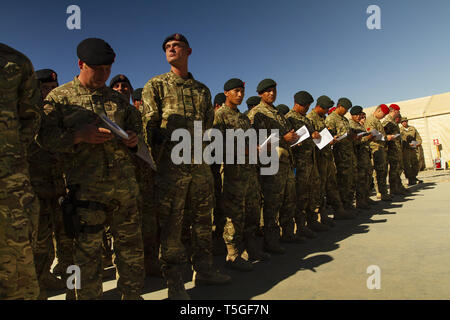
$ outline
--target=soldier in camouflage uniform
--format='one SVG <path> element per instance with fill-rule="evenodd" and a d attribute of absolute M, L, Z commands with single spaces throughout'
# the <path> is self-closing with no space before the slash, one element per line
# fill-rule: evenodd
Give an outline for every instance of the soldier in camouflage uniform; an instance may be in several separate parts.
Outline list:
<path fill-rule="evenodd" d="M 27 159 L 27 147 L 32 141 L 39 128 L 42 101 L 37 82 L 31 62 L 25 55 L 6 45 L 0 43 L 0 124 L 0 173 L 0 300 L 13 299 L 37 299 L 39 291 L 33 256 L 33 247 L 37 238 L 39 209 L 39 203 L 31 186 L 29 175 Z"/>
<path fill-rule="evenodd" d="M 368 135 L 357 137 L 354 141 L 354 146 L 356 158 L 357 158 L 355 170 L 356 182 L 356 207 L 362 209 L 368 209 L 370 204 L 375 204 L 375 202 L 370 199 L 370 180 L 372 169 L 370 154 L 370 148 L 369 143 L 373 136 L 369 133 Z M 350 109 L 351 118 L 349 122 L 350 127 L 354 134 L 358 135 L 366 132 L 365 127 L 360 122 L 362 114 L 362 106 L 353 106 L 351 110 Z"/>
<path fill-rule="evenodd" d="M 221 284 L 229 282 L 231 278 L 213 269 L 212 252 L 212 221 L 211 214 L 214 202 L 213 187 L 213 179 L 210 167 L 200 161 L 194 164 L 194 121 L 200 122 L 202 126 L 201 134 L 213 125 L 214 113 L 209 89 L 203 84 L 195 80 L 188 71 L 188 58 L 192 51 L 186 38 L 178 33 L 164 39 L 162 48 L 171 67 L 171 71 L 150 79 L 144 87 L 142 96 L 144 105 L 143 120 L 146 140 L 155 153 L 158 169 L 156 176 L 156 184 L 161 232 L 161 247 L 160 258 L 162 273 L 167 282 L 169 299 L 190 299 L 184 288 L 181 269 L 186 260 L 186 251 L 181 239 L 183 227 L 187 225 L 191 230 L 191 240 L 192 254 L 188 251 L 194 270 L 194 280 L 196 284 Z M 172 132 L 177 129 L 186 129 L 190 135 L 190 163 L 175 164 L 171 156 L 172 150 L 178 144 L 171 140 Z"/>
<path fill-rule="evenodd" d="M 295 172 L 296 188 L 296 212 L 295 217 L 296 229 L 296 234 L 300 237 L 314 238 L 316 235 L 310 228 L 306 226 L 307 216 L 311 216 L 315 214 L 316 206 L 318 202 L 318 197 L 320 193 L 320 180 L 318 172 L 316 156 L 317 156 L 315 151 L 316 147 L 312 139 L 316 139 L 320 138 L 319 133 L 315 130 L 311 120 L 306 117 L 308 110 L 314 99 L 307 91 L 299 91 L 294 96 L 294 107 L 286 114 L 286 118 L 294 130 L 298 130 L 305 125 L 310 135 L 310 137 L 292 148 L 295 162 L 296 174 Z M 316 220 L 310 223 L 318 223 Z"/>
<path fill-rule="evenodd" d="M 63 178 L 62 165 L 57 155 L 44 150 L 34 141 L 28 149 L 28 154 L 29 168 L 31 183 L 39 199 L 40 205 L 39 222 L 37 242 L 34 254 L 37 275 L 40 287 L 40 299 L 46 299 L 46 290 L 53 290 L 64 289 L 66 286 L 65 282 L 57 278 L 50 271 L 55 255 L 54 243 L 52 234 L 55 234 L 55 243 L 57 247 L 59 275 L 65 274 L 67 267 L 73 263 L 72 258 L 72 241 L 65 234 L 63 228 L 61 207 L 58 201 L 60 197 L 65 195 L 65 183 Z M 42 97 L 44 100 L 50 91 L 58 86 L 57 77 L 56 73 L 52 70 L 48 69 L 36 70 L 37 78 L 39 81 Z"/>
<path fill-rule="evenodd" d="M 329 230 L 332 225 L 329 221 L 328 217 L 325 211 L 327 202 L 334 208 L 334 219 L 351 219 L 355 217 L 353 213 L 345 211 L 341 201 L 336 182 L 336 170 L 331 146 L 335 143 L 336 139 L 319 151 L 317 149 L 317 162 L 320 180 L 320 194 L 319 194 L 316 212 L 320 213 L 322 223 L 318 223 L 318 214 L 312 214 L 307 218 L 308 224 L 312 230 L 320 232 Z M 322 96 L 317 99 L 317 103 L 315 107 L 307 116 L 313 125 L 315 131 L 320 132 L 326 128 L 325 121 L 325 116 L 329 108 L 333 106 L 334 102 L 327 96 Z"/>
<path fill-rule="evenodd" d="M 133 157 L 134 163 L 136 167 L 136 179 L 139 186 L 139 211 L 141 215 L 142 223 L 142 234 L 144 249 L 144 264 L 146 277 L 151 276 L 161 277 L 160 265 L 158 256 L 160 246 L 158 221 L 156 201 L 154 187 L 154 177 L 155 173 L 146 161 L 138 157 Z M 125 99 L 129 100 L 129 94 L 133 87 L 125 75 L 117 75 L 110 83 L 110 87 L 114 90 L 124 95 Z M 132 98 L 133 104 L 142 117 L 142 92 L 143 88 L 132 91 Z M 107 249 L 112 247 L 106 240 L 111 238 L 109 231 L 104 238 L 104 247 Z M 105 249 L 104 256 L 109 257 L 108 251 Z"/>
<path fill-rule="evenodd" d="M 389 108 L 383 104 L 376 108 L 373 114 L 368 117 L 365 123 L 365 127 L 367 131 L 377 130 L 385 138 L 382 140 L 378 140 L 372 139 L 370 142 L 370 147 L 373 161 L 373 165 L 376 173 L 376 182 L 375 187 L 377 191 L 377 197 L 384 201 L 391 201 L 393 197 L 388 194 L 386 182 L 387 174 L 386 170 L 387 168 L 387 153 L 385 140 L 389 141 L 393 139 L 393 135 L 386 135 L 381 121 L 389 112 Z"/>
<path fill-rule="evenodd" d="M 102 295 L 102 237 L 104 228 L 109 225 L 113 236 L 115 257 L 114 261 L 117 271 L 117 286 L 122 295 L 122 299 L 140 299 L 144 276 L 144 260 L 140 217 L 138 211 L 138 201 L 139 191 L 135 176 L 135 169 L 132 158 L 137 150 L 138 141 L 141 137 L 142 125 L 139 113 L 117 92 L 105 86 L 115 55 L 113 50 L 105 41 L 95 38 L 90 38 L 82 41 L 77 47 L 78 63 L 81 72 L 74 80 L 55 89 L 48 95 L 44 107 L 45 116 L 37 139 L 39 144 L 50 151 L 62 153 L 65 159 L 64 168 L 71 203 L 78 217 L 79 229 L 75 222 L 72 226 L 74 230 L 74 262 L 81 270 L 81 288 L 76 290 L 76 299 L 99 299 Z M 113 136 L 110 130 L 106 129 L 99 117 L 105 115 L 128 133 L 128 139 Z"/>
<path fill-rule="evenodd" d="M 246 249 L 250 260 L 267 260 L 271 256 L 259 250 L 256 243 L 256 232 L 259 226 L 260 202 L 259 193 L 254 193 L 259 183 L 256 164 L 249 164 L 249 147 L 248 139 L 244 142 L 236 137 L 233 148 L 234 156 L 233 163 L 224 162 L 223 193 L 219 204 L 222 212 L 226 213 L 226 222 L 223 235 L 227 249 L 226 266 L 241 271 L 249 271 L 253 270 L 253 264 L 242 258 L 243 251 Z M 225 103 L 215 112 L 213 127 L 221 131 L 225 142 L 226 133 L 228 129 L 234 130 L 241 129 L 245 132 L 252 129 L 249 119 L 238 110 L 237 106 L 241 104 L 245 93 L 244 83 L 240 79 L 234 78 L 224 83 L 224 90 L 226 97 Z M 237 161 L 239 149 L 238 143 L 245 143 L 245 163 L 241 164 Z M 229 148 L 224 142 L 223 151 L 224 156 Z"/>
<path fill-rule="evenodd" d="M 402 184 L 400 174 L 401 176 L 401 164 L 398 156 L 402 154 L 402 149 L 400 133 L 400 129 L 396 120 L 400 115 L 400 107 L 394 103 L 389 106 L 389 114 L 383 119 L 382 124 L 384 128 L 386 134 L 395 135 L 399 135 L 392 140 L 387 142 L 387 157 L 389 166 L 389 170 L 388 177 L 391 195 L 404 195 L 408 194 L 408 193 Z"/>
<path fill-rule="evenodd" d="M 333 151 L 337 172 L 337 182 L 341 200 L 345 210 L 353 210 L 354 208 L 353 204 L 355 197 L 355 178 L 354 171 L 356 167 L 356 156 L 354 150 L 353 143 L 354 135 L 350 129 L 350 125 L 348 119 L 344 116 L 352 106 L 352 104 L 350 100 L 346 98 L 339 98 L 336 109 L 326 118 L 325 123 L 331 134 L 337 139 L 345 136 L 344 138 L 337 141 L 333 144 Z"/>
<path fill-rule="evenodd" d="M 257 96 L 252 96 L 246 100 L 246 102 L 248 109 L 244 111 L 244 115 L 248 116 L 248 112 L 254 107 L 260 103 L 261 99 L 261 97 Z"/>
<path fill-rule="evenodd" d="M 402 126 L 400 128 L 403 150 L 403 157 L 404 171 L 405 175 L 408 180 L 408 185 L 412 185 L 423 182 L 417 179 L 417 177 L 419 170 L 419 162 L 416 153 L 417 147 L 422 145 L 422 140 L 420 135 L 415 127 L 408 125 L 408 120 L 406 117 L 401 119 Z M 418 142 L 417 146 L 410 144 L 414 141 Z"/>
<path fill-rule="evenodd" d="M 214 198 L 213 221 L 214 230 L 213 233 L 213 255 L 222 255 L 226 254 L 227 250 L 224 242 L 223 235 L 226 219 L 225 215 L 221 209 L 219 204 L 220 204 L 222 195 L 223 177 L 223 164 L 215 164 L 210 165 L 214 180 Z M 216 95 L 213 102 L 214 106 L 214 111 L 217 112 L 225 102 L 226 98 L 224 93 L 222 92 Z"/>
<path fill-rule="evenodd" d="M 298 140 L 298 136 L 290 126 L 283 115 L 272 105 L 276 98 L 276 82 L 271 79 L 264 79 L 258 84 L 257 91 L 261 99 L 261 103 L 249 111 L 248 117 L 253 126 L 257 131 L 261 129 L 271 130 L 275 129 L 279 130 L 280 143 L 277 150 L 279 157 L 279 169 L 277 173 L 273 175 L 261 175 L 261 182 L 262 192 L 264 199 L 263 209 L 265 250 L 270 253 L 279 254 L 283 254 L 286 250 L 280 245 L 279 241 L 288 242 L 294 242 L 302 239 L 296 237 L 294 233 L 294 217 L 296 208 L 295 197 L 295 179 L 293 171 L 293 158 L 289 145 Z M 280 240 L 280 228 L 281 227 L 282 235 Z"/>

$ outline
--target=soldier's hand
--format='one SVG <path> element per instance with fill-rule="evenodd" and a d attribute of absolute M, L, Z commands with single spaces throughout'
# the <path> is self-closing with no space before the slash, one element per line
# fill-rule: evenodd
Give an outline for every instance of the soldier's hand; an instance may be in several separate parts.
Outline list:
<path fill-rule="evenodd" d="M 311 136 L 313 139 L 320 139 L 321 137 L 320 133 L 316 131 L 312 133 Z"/>
<path fill-rule="evenodd" d="M 137 145 L 138 141 L 138 137 L 136 133 L 132 131 L 126 131 L 129 137 L 129 139 L 122 139 L 123 143 L 128 147 L 131 148 L 133 148 Z"/>
<path fill-rule="evenodd" d="M 285 141 L 291 144 L 295 143 L 299 138 L 299 136 L 295 133 L 293 129 L 286 134 L 283 137 Z"/>
<path fill-rule="evenodd" d="M 98 127 L 93 123 L 91 123 L 84 126 L 79 130 L 75 132 L 74 144 L 78 144 L 82 142 L 86 143 L 95 144 L 100 144 L 112 139 L 113 135 L 109 129 Z"/>
<path fill-rule="evenodd" d="M 394 135 L 387 135 L 386 138 L 387 141 L 390 141 L 394 139 Z"/>
<path fill-rule="evenodd" d="M 338 135 L 334 136 L 332 141 L 328 144 L 333 145 L 337 142 L 337 140 L 338 136 L 336 136 Z"/>

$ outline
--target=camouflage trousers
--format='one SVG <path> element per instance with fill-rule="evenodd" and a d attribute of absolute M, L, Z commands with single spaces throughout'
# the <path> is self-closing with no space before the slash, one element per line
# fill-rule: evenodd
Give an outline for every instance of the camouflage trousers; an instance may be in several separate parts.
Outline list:
<path fill-rule="evenodd" d="M 370 157 L 370 150 L 357 150 L 357 160 L 355 176 L 356 176 L 356 199 L 367 199 L 370 195 L 370 189 L 372 173 L 373 170 Z"/>
<path fill-rule="evenodd" d="M 388 179 L 391 192 L 398 190 L 402 185 L 401 179 L 400 174 L 401 176 L 401 163 L 399 160 L 399 153 L 401 153 L 401 149 L 397 148 L 393 148 L 389 147 L 387 153 L 387 157 L 389 166 Z"/>
<path fill-rule="evenodd" d="M 189 259 L 195 271 L 202 271 L 209 272 L 212 267 L 212 212 L 214 199 L 213 190 L 213 179 L 210 167 L 205 164 L 182 165 L 176 166 L 172 164 L 171 159 L 162 160 L 156 176 L 157 202 L 159 206 L 159 219 L 161 231 L 161 247 L 160 256 L 161 270 L 169 285 L 174 281 L 178 281 L 180 276 L 180 266 Z"/>
<path fill-rule="evenodd" d="M 404 173 L 405 175 L 408 180 L 412 180 L 416 179 L 417 176 L 419 171 L 419 162 L 417 157 L 416 150 L 411 148 L 403 148 L 403 159 Z"/>
<path fill-rule="evenodd" d="M 98 203 L 103 204 L 103 208 L 91 205 L 87 208 L 78 207 L 77 209 L 83 229 L 74 242 L 74 262 L 81 270 L 81 289 L 75 291 L 77 300 L 94 299 L 100 299 L 102 295 L 102 277 L 103 273 L 102 250 L 103 231 L 105 226 L 109 226 L 113 237 L 114 255 L 114 264 L 117 270 L 117 287 L 123 299 L 136 299 L 140 296 L 144 281 L 144 259 L 140 216 L 138 210 L 138 188 L 135 178 L 124 177 L 118 181 L 107 181 L 93 185 L 81 185 L 76 195 L 77 200 L 87 201 L 91 204 Z"/>
<path fill-rule="evenodd" d="M 64 270 L 66 270 L 68 266 L 73 264 L 73 241 L 66 236 L 63 225 L 62 218 L 62 211 L 57 198 L 53 198 L 47 199 L 39 198 L 40 205 L 39 222 L 37 241 L 34 252 L 34 256 L 37 275 L 41 290 L 46 290 L 42 283 L 48 275 L 49 273 L 55 257 L 55 249 L 58 260 L 58 264 L 62 265 Z M 53 233 L 55 237 L 55 241 L 53 241 Z"/>
<path fill-rule="evenodd" d="M 352 206 L 355 198 L 355 180 L 354 169 L 357 165 L 356 164 L 356 157 L 354 153 L 353 149 L 344 150 L 343 148 L 334 148 L 333 151 L 337 173 L 336 178 L 341 201 L 345 207 Z"/>
<path fill-rule="evenodd" d="M 219 164 L 211 164 L 211 169 L 214 181 L 214 196 L 215 202 L 214 200 L 213 219 L 213 224 L 215 228 L 214 236 L 218 238 L 222 238 L 224 229 L 226 222 L 226 218 L 224 213 L 220 205 L 222 201 L 223 176 L 223 166 Z"/>
<path fill-rule="evenodd" d="M 320 193 L 320 180 L 317 166 L 312 156 L 310 159 L 297 159 L 296 164 L 295 182 L 296 190 L 296 212 L 294 217 L 297 229 L 302 226 L 305 226 L 306 217 L 313 215 L 318 205 Z"/>
<path fill-rule="evenodd" d="M 294 234 L 294 219 L 296 208 L 296 202 L 295 198 L 296 194 L 295 185 L 295 179 L 292 166 L 288 163 L 280 162 L 278 172 L 274 175 L 261 175 L 261 187 L 264 200 L 263 205 L 264 235 L 265 241 L 268 243 L 275 240 L 276 241 L 280 239 L 280 226 L 283 236 L 290 236 Z"/>
<path fill-rule="evenodd" d="M 150 271 L 154 274 L 160 271 L 151 269 L 159 268 L 160 233 L 158 217 L 158 208 L 156 204 L 156 195 L 154 186 L 155 182 L 155 172 L 143 161 L 136 159 L 136 176 L 140 191 L 139 202 L 139 211 L 142 217 L 142 234 L 144 250 L 144 262 L 146 272 Z"/>
<path fill-rule="evenodd" d="M 376 177 L 375 187 L 377 192 L 383 195 L 388 193 L 387 190 L 386 180 L 387 176 L 387 152 L 385 147 L 375 146 L 371 146 L 372 159 Z"/>
<path fill-rule="evenodd" d="M 24 299 L 28 300 L 37 298 L 39 294 L 39 287 L 36 274 L 33 255 L 33 248 L 35 244 L 37 235 L 39 208 L 39 203 L 31 187 L 25 163 L 22 167 L 22 173 L 17 173 L 10 175 L 6 175 L 2 172 L 0 179 L 0 300 Z"/>
<path fill-rule="evenodd" d="M 223 237 L 228 249 L 228 255 L 234 255 L 235 257 L 243 252 L 245 248 L 245 241 L 254 237 L 259 226 L 260 218 L 260 208 L 261 200 L 257 185 L 259 184 L 257 173 L 255 166 L 225 165 L 224 168 L 223 193 L 220 204 L 222 211 L 226 213 L 226 223 L 224 228 Z"/>
<path fill-rule="evenodd" d="M 335 211 L 342 207 L 342 202 L 338 190 L 336 178 L 336 169 L 333 157 L 320 156 L 318 159 L 318 167 L 320 182 L 320 193 L 318 198 L 318 202 L 316 206 L 320 212 L 324 211 L 327 203 L 332 206 Z M 317 220 L 317 216 L 313 216 L 312 218 Z"/>

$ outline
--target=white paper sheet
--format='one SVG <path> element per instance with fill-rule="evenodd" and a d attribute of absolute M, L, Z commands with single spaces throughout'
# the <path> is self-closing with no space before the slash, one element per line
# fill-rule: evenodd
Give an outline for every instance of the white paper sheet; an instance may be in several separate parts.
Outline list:
<path fill-rule="evenodd" d="M 360 137 L 362 137 L 370 134 L 370 132 L 361 132 L 357 134 L 358 139 Z"/>
<path fill-rule="evenodd" d="M 303 126 L 295 132 L 299 137 L 299 139 L 293 144 L 289 147 L 292 147 L 300 143 L 309 137 L 310 137 L 309 131 L 308 130 L 306 126 Z"/>
<path fill-rule="evenodd" d="M 274 143 L 280 140 L 278 134 L 276 133 L 272 133 L 260 146 L 260 153 L 267 148 L 267 145 L 269 141 L 272 143 Z"/>
<path fill-rule="evenodd" d="M 321 150 L 333 140 L 333 138 L 331 134 L 326 127 L 319 133 L 321 136 L 321 138 L 317 139 L 313 139 L 313 140 L 317 147 Z"/>
<path fill-rule="evenodd" d="M 384 141 L 385 139 L 383 135 L 378 131 L 375 129 L 373 129 L 369 132 L 373 135 L 374 139 L 374 140 L 379 141 Z"/>
<path fill-rule="evenodd" d="M 100 117 L 103 121 L 108 127 L 110 129 L 116 134 L 122 138 L 127 139 L 129 139 L 129 137 L 127 133 L 115 123 L 105 115 L 100 115 Z"/>
<path fill-rule="evenodd" d="M 346 133 L 336 139 L 337 141 L 341 141 L 342 139 L 346 138 L 348 134 Z"/>

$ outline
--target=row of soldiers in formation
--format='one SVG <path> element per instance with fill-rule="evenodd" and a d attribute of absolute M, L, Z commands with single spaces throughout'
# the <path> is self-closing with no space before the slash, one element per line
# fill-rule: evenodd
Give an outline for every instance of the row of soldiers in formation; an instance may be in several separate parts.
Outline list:
<path fill-rule="evenodd" d="M 188 59 L 192 51 L 186 38 L 180 34 L 172 34 L 164 40 L 162 47 L 171 68 L 170 72 L 151 78 L 142 90 L 133 90 L 125 75 L 118 75 L 106 86 L 115 56 L 113 49 L 104 40 L 96 38 L 85 39 L 76 47 L 80 74 L 68 83 L 58 86 L 56 73 L 48 68 L 35 72 L 27 57 L 4 44 L 0 44 L 1 139 L 0 258 L 0 299 L 46 299 L 48 290 L 65 288 L 68 266 L 75 265 L 80 268 L 80 286 L 66 290 L 66 299 L 98 299 L 102 297 L 102 270 L 113 262 L 117 270 L 117 287 L 124 299 L 141 299 L 145 275 L 162 276 L 166 280 L 169 299 L 189 299 L 182 276 L 182 267 L 191 263 L 195 285 L 217 285 L 229 283 L 232 278 L 213 267 L 213 252 L 226 254 L 226 267 L 242 271 L 252 271 L 254 260 L 269 260 L 272 255 L 284 254 L 282 243 L 298 243 L 330 229 L 338 219 L 354 219 L 360 210 L 376 203 L 369 198 L 373 169 L 376 174 L 375 184 L 380 200 L 391 200 L 386 183 L 388 164 L 390 194 L 407 193 L 399 178 L 402 166 L 411 185 L 417 183 L 417 162 L 411 142 L 421 139 L 405 118 L 399 129 L 399 106 L 380 105 L 366 120 L 361 107 L 355 106 L 346 98 L 339 99 L 333 112 L 326 116 L 335 104 L 328 96 L 320 96 L 310 112 L 314 99 L 307 91 L 299 91 L 294 96 L 294 107 L 287 112 L 275 107 L 277 84 L 272 78 L 261 81 L 257 87 L 258 96 L 247 99 L 249 110 L 245 115 L 237 108 L 244 99 L 245 83 L 235 77 L 224 84 L 224 93 L 216 96 L 213 106 L 209 89 L 188 72 Z M 275 175 L 259 175 L 258 164 L 174 164 L 171 160 L 171 151 L 176 142 L 171 141 L 171 133 L 178 128 L 188 129 L 193 137 L 193 121 L 202 121 L 204 131 L 213 127 L 225 133 L 226 129 L 278 129 L 281 137 L 278 148 L 279 170 Z M 313 139 L 318 139 L 322 130 L 327 127 L 335 139 L 320 151 L 310 138 L 291 148 L 299 138 L 295 131 L 305 125 Z M 115 136 L 99 119 L 104 114 L 127 132 L 128 139 Z M 157 164 L 156 172 L 136 154 L 148 147 Z M 387 140 L 375 140 L 372 134 L 362 136 L 357 134 L 377 129 Z M 329 218 L 326 204 L 333 208 L 334 219 Z M 259 243 L 257 235 L 263 236 L 263 248 Z M 57 264 L 50 273 L 56 252 Z M 351 120 L 344 116 L 349 109 Z M 129 104 L 132 93 L 134 107 Z"/>

